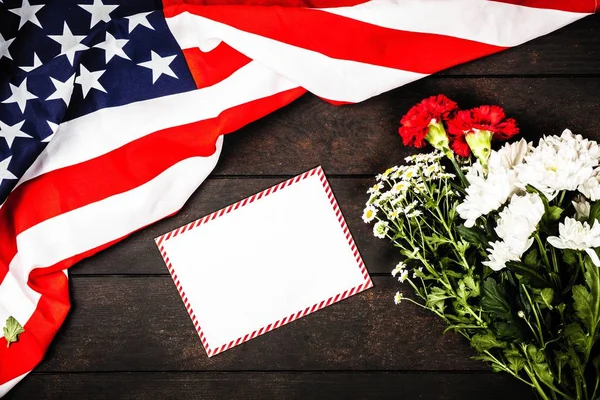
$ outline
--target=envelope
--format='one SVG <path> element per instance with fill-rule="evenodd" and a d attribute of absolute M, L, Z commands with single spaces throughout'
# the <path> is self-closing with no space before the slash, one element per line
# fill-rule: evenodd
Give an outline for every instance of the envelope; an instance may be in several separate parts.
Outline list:
<path fill-rule="evenodd" d="M 157 245 L 207 353 L 210 357 L 372 287 L 372 282 L 323 171 L 320 166 L 154 239 Z"/>

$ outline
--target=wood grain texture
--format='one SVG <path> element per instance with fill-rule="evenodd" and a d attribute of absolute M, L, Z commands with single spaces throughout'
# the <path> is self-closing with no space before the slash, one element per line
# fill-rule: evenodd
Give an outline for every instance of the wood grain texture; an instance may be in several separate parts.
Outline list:
<path fill-rule="evenodd" d="M 428 400 L 504 400 L 508 397 L 521 400 L 534 400 L 530 390 L 515 380 L 499 374 L 463 374 L 441 373 L 436 374 L 352 372 L 308 373 L 273 372 L 259 373 L 255 372 L 241 373 L 204 373 L 137 373 L 33 374 L 6 397 L 12 400 L 45 398 L 70 400 L 143 399 L 192 399 L 215 400 L 244 399 L 250 400 L 269 399 L 314 400 L 348 399 L 375 400 L 419 399 Z"/>
<path fill-rule="evenodd" d="M 268 178 L 266 179 L 208 179 L 187 203 L 180 213 L 132 235 L 131 237 L 93 257 L 82 262 L 71 270 L 72 275 L 103 274 L 159 274 L 168 275 L 167 269 L 154 242 L 154 238 L 210 213 L 281 182 L 285 178 Z M 376 182 L 374 178 L 336 178 L 328 179 L 368 269 L 372 273 L 389 273 L 399 259 L 398 253 L 385 241 L 375 238 L 372 233 L 372 225 L 364 224 L 361 218 L 364 205 L 368 197 L 365 190 Z"/>
<path fill-rule="evenodd" d="M 597 118 L 600 108 L 600 14 L 596 14 L 530 43 L 453 68 L 359 104 L 336 107 L 309 95 L 226 138 L 223 154 L 212 178 L 198 190 L 178 215 L 147 228 L 70 270 L 73 309 L 42 364 L 10 393 L 7 399 L 273 399 L 492 399 L 533 399 L 529 389 L 506 375 L 490 373 L 488 366 L 470 359 L 473 352 L 465 341 L 453 334 L 443 334 L 444 325 L 437 317 L 410 304 L 393 305 L 392 296 L 402 286 L 388 274 L 398 257 L 386 242 L 375 239 L 360 217 L 367 190 L 375 175 L 413 152 L 402 147 L 397 132 L 399 118 L 416 102 L 432 94 L 446 93 L 464 108 L 486 103 L 502 105 L 520 124 L 525 137 L 533 139 L 545 134 L 557 134 L 567 127 L 591 138 L 600 139 Z M 370 272 L 387 275 L 375 277 L 374 288 L 212 358 L 208 359 L 152 239 L 157 236 L 317 165 L 322 164 Z"/>
<path fill-rule="evenodd" d="M 550 34 L 490 56 L 486 57 L 442 71 L 439 75 L 450 75 L 454 76 L 475 75 L 581 75 L 589 74 L 598 75 L 600 71 L 600 14 L 594 14 Z"/>
<path fill-rule="evenodd" d="M 311 95 L 306 95 L 290 105 L 226 137 L 222 154 L 213 176 L 266 175 L 295 175 L 318 165 L 322 165 L 327 174 L 373 175 L 401 162 L 414 150 L 403 147 L 397 132 L 400 118 L 410 107 L 427 96 L 443 93 L 456 101 L 464 108 L 485 104 L 497 104 L 504 107 L 509 116 L 516 118 L 526 139 L 535 139 L 544 134 L 560 134 L 565 127 L 592 138 L 600 138 L 596 117 L 600 103 L 600 78 L 465 78 L 459 79 L 439 77 L 421 80 L 355 105 L 333 106 Z"/>
<path fill-rule="evenodd" d="M 397 306 L 393 302 L 393 295 L 401 287 L 408 290 L 408 285 L 401 286 L 393 277 L 375 277 L 375 287 L 273 331 L 211 358 L 207 357 L 189 317 L 170 277 L 127 277 L 116 278 L 80 277 L 72 279 L 73 310 L 37 371 L 44 372 L 105 371 L 198 371 L 289 370 L 296 371 L 319 370 L 488 370 L 487 366 L 470 358 L 473 354 L 467 342 L 453 333 L 443 334 L 444 324 L 431 313 L 409 303 Z M 240 293 L 240 301 L 249 293 Z"/>

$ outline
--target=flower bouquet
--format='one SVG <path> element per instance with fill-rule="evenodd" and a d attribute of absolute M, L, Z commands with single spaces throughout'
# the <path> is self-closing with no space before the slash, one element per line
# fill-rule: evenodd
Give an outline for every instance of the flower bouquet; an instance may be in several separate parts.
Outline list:
<path fill-rule="evenodd" d="M 596 252 L 600 244 L 600 148 L 597 143 L 565 130 L 561 136 L 545 136 L 535 145 L 522 139 L 492 151 L 492 142 L 510 139 L 520 131 L 517 124 L 498 106 L 483 106 L 468 110 L 459 110 L 457 104 L 441 94 L 415 105 L 402 119 L 399 132 L 405 145 L 421 148 L 428 144 L 434 148 L 434 152 L 417 154 L 406 158 L 407 165 L 392 167 L 376 177 L 377 183 L 368 190 L 369 197 L 363 215 L 365 223 L 372 223 L 375 237 L 389 239 L 403 257 L 391 274 L 413 288 L 415 296 L 405 297 L 398 291 L 394 300 L 398 304 L 405 300 L 432 311 L 448 324 L 446 331 L 455 331 L 469 340 L 479 359 L 489 363 L 493 370 L 508 373 L 531 387 L 541 399 L 600 399 L 600 260 Z"/>

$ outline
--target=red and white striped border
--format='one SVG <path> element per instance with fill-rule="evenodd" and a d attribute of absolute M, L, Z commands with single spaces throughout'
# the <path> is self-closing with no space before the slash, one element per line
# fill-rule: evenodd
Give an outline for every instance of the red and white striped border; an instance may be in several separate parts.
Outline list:
<path fill-rule="evenodd" d="M 359 252 L 341 212 L 329 184 L 321 167 L 320 166 L 281 183 L 215 212 L 156 238 L 155 241 L 158 247 L 195 327 L 208 356 L 210 357 L 291 322 L 372 287 L 373 284 Z M 316 174 L 318 175 L 350 247 L 364 279 L 364 283 L 322 301 L 274 322 L 219 347 L 210 348 L 200 325 L 190 304 L 164 247 L 164 242 L 214 219 L 269 195 Z"/>

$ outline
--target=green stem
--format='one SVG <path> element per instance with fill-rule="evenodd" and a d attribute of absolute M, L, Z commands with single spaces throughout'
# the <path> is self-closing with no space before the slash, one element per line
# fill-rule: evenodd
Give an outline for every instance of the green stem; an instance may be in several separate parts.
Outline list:
<path fill-rule="evenodd" d="M 464 174 L 462 170 L 458 164 L 454 155 L 452 152 L 445 153 L 448 159 L 449 158 L 455 169 L 458 176 L 462 183 L 465 188 L 469 186 L 469 183 Z"/>
<path fill-rule="evenodd" d="M 538 245 L 539 251 L 542 258 L 546 266 L 546 267 L 551 268 L 551 265 L 546 252 L 546 249 L 540 238 L 539 233 L 535 232 L 534 237 Z"/>
<path fill-rule="evenodd" d="M 522 289 L 523 289 L 528 300 L 531 306 L 535 319 L 536 319 L 537 329 L 539 337 L 538 339 L 540 344 L 542 348 L 545 348 L 545 344 L 543 336 L 542 328 L 535 304 L 533 302 L 524 284 L 521 284 Z M 525 319 L 528 325 L 531 327 L 528 320 L 526 319 Z M 534 333 L 535 335 L 535 330 Z"/>

